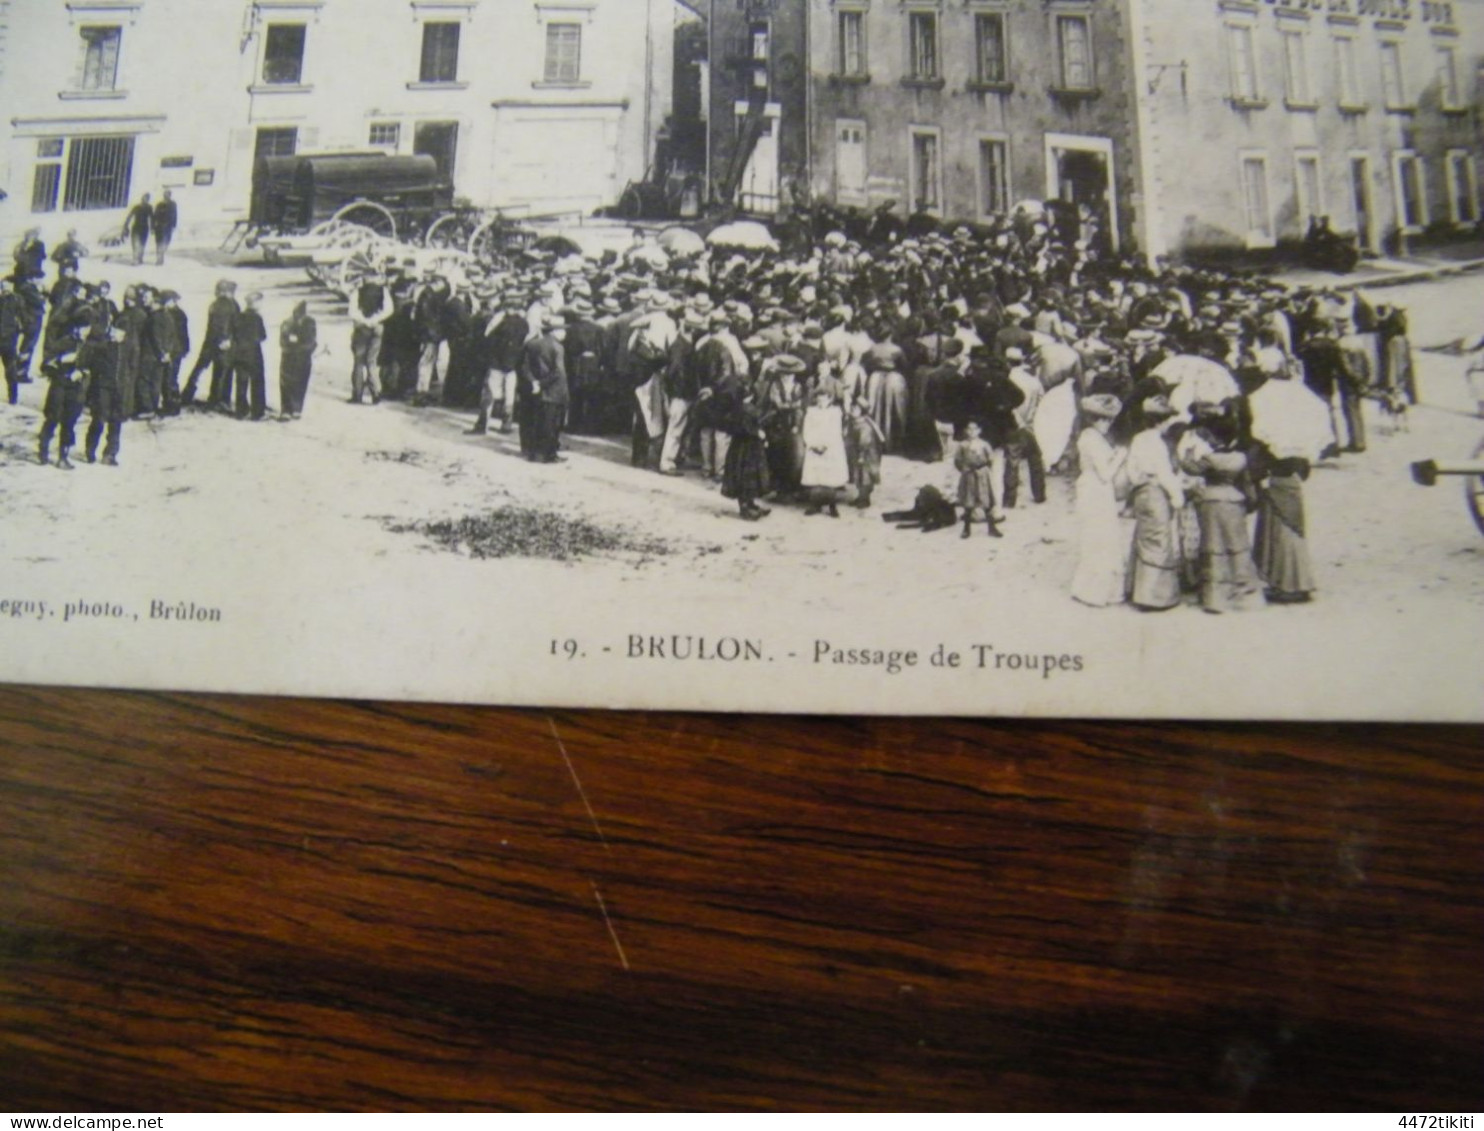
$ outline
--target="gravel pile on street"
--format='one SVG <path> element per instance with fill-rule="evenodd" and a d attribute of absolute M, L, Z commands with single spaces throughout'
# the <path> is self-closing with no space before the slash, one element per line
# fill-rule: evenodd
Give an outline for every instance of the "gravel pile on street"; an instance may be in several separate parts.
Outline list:
<path fill-rule="evenodd" d="M 444 549 L 481 559 L 518 557 L 568 561 L 608 554 L 637 554 L 650 559 L 675 553 L 678 547 L 673 543 L 549 511 L 513 506 L 500 508 L 484 514 L 406 524 L 389 523 L 387 528 L 396 533 L 418 533 Z"/>

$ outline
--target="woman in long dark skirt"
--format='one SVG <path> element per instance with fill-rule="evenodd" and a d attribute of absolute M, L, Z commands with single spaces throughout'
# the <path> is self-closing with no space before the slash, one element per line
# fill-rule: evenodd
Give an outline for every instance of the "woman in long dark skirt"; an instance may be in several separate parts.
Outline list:
<path fill-rule="evenodd" d="M 307 302 L 300 302 L 294 307 L 291 317 L 280 328 L 280 420 L 298 419 L 301 415 L 311 375 L 312 359 L 317 343 L 317 324 L 307 311 Z"/>
<path fill-rule="evenodd" d="M 723 469 L 722 492 L 724 497 L 737 500 L 741 517 L 748 521 L 757 521 L 770 513 L 769 508 L 760 506 L 757 501 L 770 490 L 764 415 L 751 389 L 743 393 L 740 406 L 731 414 L 726 427 L 732 438 Z"/>

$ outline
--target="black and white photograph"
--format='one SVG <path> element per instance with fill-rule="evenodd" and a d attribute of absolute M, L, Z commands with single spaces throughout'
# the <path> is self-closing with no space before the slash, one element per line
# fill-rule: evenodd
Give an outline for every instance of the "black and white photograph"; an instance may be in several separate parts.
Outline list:
<path fill-rule="evenodd" d="M 1484 0 L 17 0 L 0 4 L 0 347 L 7 397 L 0 409 L 0 678 L 6 682 L 552 706 L 871 714 L 1439 721 L 1484 720 L 1484 217 Z"/>

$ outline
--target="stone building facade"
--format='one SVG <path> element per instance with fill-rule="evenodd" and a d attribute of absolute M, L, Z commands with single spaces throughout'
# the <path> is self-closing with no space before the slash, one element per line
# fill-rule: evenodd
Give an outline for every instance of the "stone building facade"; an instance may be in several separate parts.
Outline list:
<path fill-rule="evenodd" d="M 585 211 L 616 201 L 629 180 L 644 178 L 656 133 L 669 110 L 673 28 L 685 11 L 671 0 L 86 0 L 10 4 L 0 71 L 0 188 L 0 234 L 12 234 L 35 222 L 50 230 L 78 226 L 87 241 L 122 217 L 125 204 L 143 193 L 171 187 L 187 227 L 225 225 L 248 214 L 254 159 L 265 154 L 356 150 L 430 154 L 453 180 L 457 193 L 479 205 L 522 206 L 535 211 Z"/>
<path fill-rule="evenodd" d="M 1139 242 L 1151 252 L 1265 248 L 1302 238 L 1312 216 L 1328 217 L 1334 231 L 1355 233 L 1367 249 L 1398 251 L 1421 235 L 1470 228 L 1479 220 L 1480 65 L 1484 58 L 1484 4 L 1477 0 L 1137 0 L 1133 12 L 1136 67 L 1147 79 L 1138 107 L 1147 202 Z"/>

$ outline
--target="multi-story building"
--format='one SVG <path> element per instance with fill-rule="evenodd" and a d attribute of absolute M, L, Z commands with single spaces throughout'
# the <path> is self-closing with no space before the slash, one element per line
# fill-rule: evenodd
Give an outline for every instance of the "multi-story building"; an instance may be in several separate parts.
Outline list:
<path fill-rule="evenodd" d="M 1219 248 L 1263 248 L 1302 238 L 1312 216 L 1329 217 L 1334 231 L 1354 232 L 1367 250 L 1393 250 L 1429 229 L 1469 228 L 1479 220 L 1479 69 L 1484 49 L 1484 4 L 1477 0 L 1139 0 L 1133 5 L 1135 66 L 1147 79 L 1139 101 L 1146 206 L 1139 228 L 1140 244 L 1152 253 Z"/>
<path fill-rule="evenodd" d="M 628 180 L 643 178 L 658 129 L 669 110 L 674 25 L 684 11 L 672 0 L 28 0 L 10 7 L 0 71 L 3 141 L 0 145 L 0 233 L 13 233 L 32 223 L 82 227 L 85 237 L 121 217 L 126 204 L 143 192 L 172 188 L 187 226 L 222 224 L 248 215 L 255 158 L 292 152 L 362 150 L 432 155 L 463 197 L 479 205 L 530 205 L 537 210 L 587 210 L 616 201 Z"/>
<path fill-rule="evenodd" d="M 1092 207 L 1115 242 L 1156 254 L 1259 248 L 1302 237 L 1310 215 L 1328 215 L 1336 231 L 1356 230 L 1371 249 L 1438 224 L 1466 227 L 1478 218 L 1479 67 L 1484 48 L 1484 0 L 721 0 L 713 11 L 710 149 L 713 191 L 739 186 L 735 199 L 744 209 L 766 212 L 808 196 L 870 208 L 894 200 L 900 212 L 923 210 L 951 219 L 981 220 L 1027 198 L 1067 200 Z"/>

